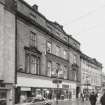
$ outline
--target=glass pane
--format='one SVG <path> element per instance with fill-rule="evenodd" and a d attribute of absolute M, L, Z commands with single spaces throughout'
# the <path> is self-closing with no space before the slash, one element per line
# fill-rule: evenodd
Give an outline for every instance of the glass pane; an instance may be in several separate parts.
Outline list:
<path fill-rule="evenodd" d="M 0 90 L 0 105 L 6 105 L 6 101 L 7 93 L 5 90 Z"/>
<path fill-rule="evenodd" d="M 47 51 L 51 53 L 51 43 L 49 42 L 47 42 Z"/>
<path fill-rule="evenodd" d="M 26 61 L 25 59 L 26 63 L 26 72 L 29 73 L 29 55 L 26 55 Z"/>
<path fill-rule="evenodd" d="M 36 46 L 36 34 L 32 32 L 31 31 L 30 40 L 30 45 L 35 46 Z"/>
<path fill-rule="evenodd" d="M 48 62 L 48 67 L 47 76 L 51 76 L 51 64 L 52 66 L 51 62 Z"/>
<path fill-rule="evenodd" d="M 30 69 L 32 74 L 36 74 L 36 57 L 32 56 L 31 57 L 31 65 L 30 63 L 31 67 Z"/>

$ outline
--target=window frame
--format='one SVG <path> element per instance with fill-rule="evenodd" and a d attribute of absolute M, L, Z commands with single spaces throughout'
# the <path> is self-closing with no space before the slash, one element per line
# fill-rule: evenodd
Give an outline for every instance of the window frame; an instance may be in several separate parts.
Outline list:
<path fill-rule="evenodd" d="M 38 56 L 34 54 L 29 51 L 26 51 L 25 53 L 25 73 L 31 74 L 40 75 L 40 57 L 38 57 Z M 36 66 L 36 70 L 35 69 L 34 67 L 34 71 L 36 71 L 36 72 L 33 73 L 31 69 L 31 59 L 32 55 L 36 60 L 36 63 L 34 63 Z M 28 61 L 26 60 L 27 58 L 26 57 L 28 57 Z M 28 66 L 28 71 L 27 68 L 27 64 Z"/>
<path fill-rule="evenodd" d="M 56 55 L 59 56 L 60 56 L 60 46 L 56 45 Z M 59 52 L 58 50 L 59 48 Z"/>
<path fill-rule="evenodd" d="M 49 77 L 53 76 L 52 75 L 52 65 L 52 61 L 48 61 L 47 64 L 47 75 Z M 50 67 L 51 67 L 49 72 L 48 70 L 49 70 L 49 65 L 48 64 L 51 64 Z M 48 75 L 49 73 L 50 72 L 50 75 Z"/>
<path fill-rule="evenodd" d="M 64 58 L 67 59 L 68 58 L 68 54 L 67 50 L 64 49 L 63 52 Z"/>
<path fill-rule="evenodd" d="M 36 33 L 31 31 L 30 34 L 30 46 L 35 47 L 36 47 L 37 42 L 35 41 L 37 41 L 37 37 Z"/>
<path fill-rule="evenodd" d="M 46 46 L 47 46 L 46 50 L 48 53 L 52 53 L 52 43 L 50 41 L 47 41 L 47 43 Z M 50 44 L 51 46 L 49 47 L 49 45 L 48 44 Z M 50 48 L 50 51 L 49 51 Z M 51 48 L 50 47 L 51 47 Z"/>

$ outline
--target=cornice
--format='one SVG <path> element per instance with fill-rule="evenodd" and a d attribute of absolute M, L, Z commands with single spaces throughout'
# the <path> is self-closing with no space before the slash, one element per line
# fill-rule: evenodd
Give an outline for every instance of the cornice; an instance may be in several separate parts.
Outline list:
<path fill-rule="evenodd" d="M 36 48 L 34 47 L 26 47 L 25 45 L 24 49 L 38 54 L 39 55 L 43 54 Z"/>
<path fill-rule="evenodd" d="M 76 48 L 69 43 L 64 41 L 54 34 L 49 31 L 44 27 L 30 18 L 26 16 L 18 11 L 16 13 L 17 16 L 25 20 L 25 21 L 30 23 L 34 25 L 44 32 L 49 35 L 53 38 L 59 41 L 69 47 L 73 49 L 77 52 L 81 53 L 80 50 Z"/>
<path fill-rule="evenodd" d="M 56 26 L 57 24 L 59 26 L 62 31 L 61 32 L 66 36 L 69 38 L 70 38 L 80 45 L 80 43 L 75 39 L 71 36 L 67 34 L 66 33 L 63 28 L 60 27 L 63 27 L 56 22 L 53 22 L 49 20 L 43 15 L 38 11 L 33 9 L 33 7 L 28 4 L 28 3 L 23 0 L 18 0 L 21 2 L 29 8 L 34 12 L 38 14 L 40 16 L 47 22 L 53 26 L 54 28 L 59 30 L 60 31 Z M 75 47 L 71 45 L 72 47 L 73 48 L 78 49 L 76 48 Z M 29 18 L 28 15 L 27 17 Z M 60 39 L 59 36 L 58 38 Z M 42 27 L 43 27 L 43 26 L 42 25 Z M 69 42 L 68 41 L 68 43 L 69 43 Z"/>
<path fill-rule="evenodd" d="M 46 20 L 45 16 L 43 15 L 38 11 L 37 10 L 35 11 L 32 6 L 31 6 L 26 2 L 23 0 L 18 0 L 24 4 L 33 11 L 39 15 Z"/>
<path fill-rule="evenodd" d="M 52 59 L 58 59 L 57 62 L 59 60 L 65 62 L 67 65 L 69 62 L 69 60 L 67 60 L 61 57 L 54 54 L 50 53 L 47 52 L 46 54 L 47 58 L 52 58 L 50 59 L 54 58 Z"/>
<path fill-rule="evenodd" d="M 102 68 L 102 64 L 95 59 L 92 58 L 82 53 L 81 52 L 80 58 L 86 60 L 86 61 L 91 63 Z"/>

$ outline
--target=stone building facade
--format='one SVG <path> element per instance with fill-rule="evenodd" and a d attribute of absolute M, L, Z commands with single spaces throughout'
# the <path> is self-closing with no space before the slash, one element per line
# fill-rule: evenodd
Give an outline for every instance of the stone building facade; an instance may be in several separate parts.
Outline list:
<path fill-rule="evenodd" d="M 70 35 L 69 35 L 64 31 L 63 26 L 55 22 L 50 21 L 38 11 L 38 7 L 37 5 L 33 5 L 32 7 L 23 0 L 0 0 L 0 55 L 1 59 L 0 60 L 0 68 L 1 66 L 0 73 L 0 100 L 5 98 L 6 105 L 13 105 L 15 100 L 15 104 L 23 101 L 22 98 L 27 98 L 33 96 L 43 96 L 49 99 L 55 99 L 56 97 L 59 99 L 71 99 L 78 98 L 78 95 L 82 87 L 83 88 L 80 83 L 84 84 L 83 77 L 84 70 L 83 66 L 84 66 L 83 62 L 85 61 L 87 66 L 89 64 L 92 70 L 88 70 L 93 71 L 97 74 L 93 76 L 95 77 L 94 78 L 99 76 L 98 80 L 92 86 L 100 86 L 100 74 L 102 69 L 102 65 L 98 62 L 96 60 L 92 59 L 81 53 L 80 48 L 80 43 L 76 40 Z M 59 85 L 57 88 L 57 80 L 55 79 L 58 79 Z M 88 72 L 86 75 L 90 75 Z"/>
<path fill-rule="evenodd" d="M 5 103 L 5 105 L 13 105 L 14 101 L 14 95 L 15 73 L 15 13 L 13 7 L 14 6 L 12 1 L 10 0 L 9 5 L 7 5 L 8 3 L 8 1 L 2 0 L 0 0 L 0 105 L 4 105 L 2 104 Z"/>
<path fill-rule="evenodd" d="M 20 102 L 22 96 L 29 97 L 33 96 L 42 95 L 48 98 L 53 99 L 56 97 L 57 87 L 56 83 L 52 83 L 56 78 L 58 76 L 59 80 L 63 82 L 59 84 L 58 97 L 58 99 L 68 99 L 78 97 L 78 95 L 80 87 L 80 43 L 77 41 L 71 36 L 66 34 L 66 33 L 63 29 L 63 27 L 56 22 L 52 22 L 47 19 L 38 11 L 38 7 L 35 5 L 32 7 L 22 0 L 18 0 L 16 4 L 17 4 L 17 12 L 16 10 L 17 16 L 16 14 L 17 22 L 17 82 L 15 91 L 16 95 L 16 103 Z M 57 74 L 58 71 L 58 75 Z"/>
<path fill-rule="evenodd" d="M 92 58 L 82 53 L 81 56 L 81 90 L 84 91 L 88 89 L 88 90 L 92 91 L 96 91 L 97 89 L 97 91 L 101 89 L 102 77 L 102 64 L 95 59 Z"/>

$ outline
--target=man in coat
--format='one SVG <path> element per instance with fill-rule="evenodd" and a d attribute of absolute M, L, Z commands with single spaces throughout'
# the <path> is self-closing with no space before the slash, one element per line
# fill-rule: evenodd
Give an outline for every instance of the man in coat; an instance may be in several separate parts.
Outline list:
<path fill-rule="evenodd" d="M 97 97 L 97 93 L 96 95 L 93 91 L 90 95 L 89 100 L 90 100 L 90 104 L 92 105 L 96 105 Z"/>
<path fill-rule="evenodd" d="M 103 89 L 103 94 L 101 98 L 100 97 L 100 101 L 101 105 L 105 105 L 105 89 Z"/>

